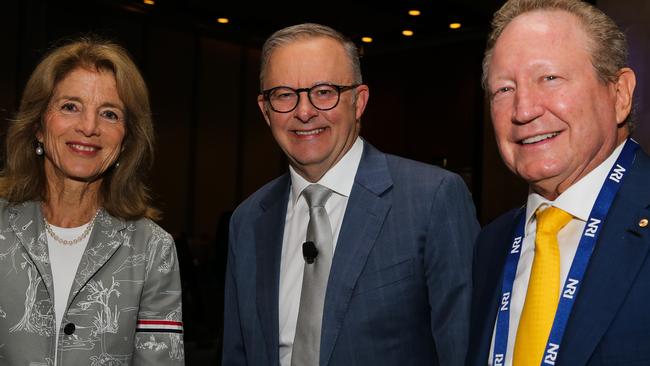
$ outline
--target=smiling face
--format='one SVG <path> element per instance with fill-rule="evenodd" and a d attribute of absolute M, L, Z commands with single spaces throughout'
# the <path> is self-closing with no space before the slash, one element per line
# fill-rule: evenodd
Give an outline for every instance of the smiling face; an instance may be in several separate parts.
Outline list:
<path fill-rule="evenodd" d="M 323 111 L 316 109 L 310 102 L 305 92 L 301 93 L 299 104 L 293 111 L 286 113 L 274 112 L 260 94 L 258 104 L 275 139 L 287 156 L 290 163 L 299 174 L 311 182 L 317 181 L 335 164 L 339 161 L 352 146 L 359 134 L 360 126 L 359 120 L 365 108 L 368 98 L 368 88 L 363 84 L 351 90 L 341 93 L 338 105 L 331 110 Z M 295 89 L 306 88 L 325 83 L 345 86 L 354 84 L 352 67 L 341 44 L 328 37 L 300 39 L 279 47 L 273 51 L 267 64 L 263 89 L 285 86 Z"/>
<path fill-rule="evenodd" d="M 101 180 L 101 175 L 118 159 L 125 134 L 125 108 L 118 94 L 113 73 L 76 68 L 57 84 L 44 117 L 43 130 L 37 133 L 37 139 L 43 143 L 45 152 L 45 171 L 49 184 L 53 179 L 89 182 Z"/>
<path fill-rule="evenodd" d="M 488 73 L 488 85 L 491 101 L 491 115 L 499 149 L 506 164 L 512 171 L 526 180 L 534 191 L 549 199 L 553 199 L 600 164 L 629 134 L 623 122 L 629 113 L 634 85 L 634 73 L 628 69 L 621 69 L 617 82 L 601 82 L 592 64 L 589 46 L 591 41 L 577 18 L 570 13 L 556 10 L 525 13 L 515 18 L 504 30 L 495 45 Z"/>

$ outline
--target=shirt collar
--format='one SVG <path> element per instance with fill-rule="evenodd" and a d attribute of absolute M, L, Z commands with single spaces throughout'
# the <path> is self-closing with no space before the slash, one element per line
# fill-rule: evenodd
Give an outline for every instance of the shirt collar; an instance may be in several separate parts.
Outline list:
<path fill-rule="evenodd" d="M 564 192 L 553 201 L 548 200 L 540 195 L 533 192 L 529 193 L 526 208 L 526 219 L 527 227 L 531 223 L 538 208 L 543 205 L 551 205 L 559 208 L 571 214 L 573 217 L 585 222 L 587 221 L 602 186 L 609 172 L 613 166 L 621 152 L 625 143 L 625 140 L 611 153 L 609 157 L 581 179 L 572 185 Z"/>
<path fill-rule="evenodd" d="M 323 175 L 320 180 L 315 183 L 325 186 L 341 196 L 348 197 L 351 192 L 355 177 L 362 155 L 364 147 L 363 140 L 358 136 L 356 140 L 352 146 L 338 162 Z M 301 193 L 308 185 L 312 184 L 295 171 L 293 167 L 289 166 L 291 182 L 292 204 L 295 205 Z"/>

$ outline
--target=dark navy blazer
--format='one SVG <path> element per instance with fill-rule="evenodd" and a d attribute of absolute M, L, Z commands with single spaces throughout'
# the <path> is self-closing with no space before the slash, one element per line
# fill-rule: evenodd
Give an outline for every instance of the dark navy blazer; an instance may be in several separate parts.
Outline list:
<path fill-rule="evenodd" d="M 432 166 L 385 154 L 364 142 L 364 151 L 347 205 L 332 264 L 325 301 L 321 342 L 320 365 L 354 366 L 359 365 L 462 365 L 467 348 L 471 283 L 471 259 L 478 226 L 472 201 L 465 184 L 459 176 Z M 278 365 L 278 295 L 282 240 L 291 178 L 286 174 L 262 188 L 238 207 L 231 222 L 228 264 L 226 279 L 223 365 Z"/>
<path fill-rule="evenodd" d="M 650 157 L 639 149 L 632 167 L 626 176 L 609 212 L 587 269 L 566 329 L 555 366 L 604 365 L 650 365 L 650 261 L 647 256 L 650 245 L 650 225 L 643 226 L 641 219 L 650 219 Z M 487 365 L 501 287 L 503 267 L 514 230 L 514 218 L 520 209 L 511 211 L 484 228 L 477 241 L 474 268 L 474 294 L 472 304 L 472 327 L 468 361 L 468 365 Z"/>

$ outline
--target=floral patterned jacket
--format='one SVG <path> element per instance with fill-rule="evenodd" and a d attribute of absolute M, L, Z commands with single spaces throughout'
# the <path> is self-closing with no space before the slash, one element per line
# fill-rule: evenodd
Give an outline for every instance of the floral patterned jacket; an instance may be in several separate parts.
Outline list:
<path fill-rule="evenodd" d="M 39 202 L 27 202 L 12 206 L 0 199 L 0 365 L 50 366 L 54 364 L 55 344 L 59 347 L 57 365 L 62 366 L 109 365 L 113 366 L 184 365 L 181 302 L 181 285 L 175 247 L 171 236 L 150 220 L 125 221 L 114 217 L 103 210 L 98 214 L 93 230 L 77 271 L 59 333 L 56 340 L 52 275 L 49 259 L 46 233 Z"/>

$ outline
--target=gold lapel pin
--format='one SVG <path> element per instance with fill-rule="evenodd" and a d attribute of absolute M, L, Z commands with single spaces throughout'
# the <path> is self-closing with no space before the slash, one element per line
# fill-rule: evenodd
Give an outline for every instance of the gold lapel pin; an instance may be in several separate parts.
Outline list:
<path fill-rule="evenodd" d="M 649 220 L 645 218 L 644 218 L 640 220 L 638 224 L 640 226 L 638 227 L 644 228 L 649 225 Z"/>

